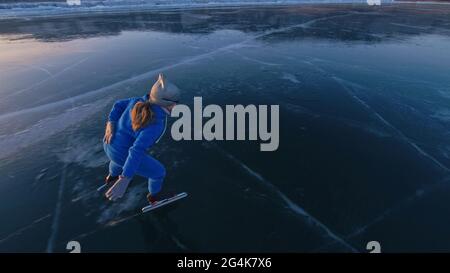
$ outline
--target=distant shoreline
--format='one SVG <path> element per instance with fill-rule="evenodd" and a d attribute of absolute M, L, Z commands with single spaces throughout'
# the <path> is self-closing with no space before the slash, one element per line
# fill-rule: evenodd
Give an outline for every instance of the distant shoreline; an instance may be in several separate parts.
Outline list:
<path fill-rule="evenodd" d="M 181 0 L 180 2 L 172 0 L 163 1 L 159 0 L 127 0 L 110 2 L 94 0 L 81 0 L 82 5 L 78 6 L 70 6 L 63 0 L 51 0 L 47 1 L 27 0 L 18 2 L 10 0 L 0 0 L 0 20 L 50 17 L 54 18 L 72 16 L 79 16 L 97 14 L 110 14 L 161 11 L 178 10 L 220 9 L 232 8 L 274 7 L 283 7 L 309 5 L 367 5 L 367 0 L 321 0 L 307 1 L 285 0 L 275 1 L 277 0 L 232 0 L 228 1 L 216 0 Z M 419 5 L 450 5 L 450 0 L 381 0 L 381 6 L 386 5 L 406 4 Z"/>

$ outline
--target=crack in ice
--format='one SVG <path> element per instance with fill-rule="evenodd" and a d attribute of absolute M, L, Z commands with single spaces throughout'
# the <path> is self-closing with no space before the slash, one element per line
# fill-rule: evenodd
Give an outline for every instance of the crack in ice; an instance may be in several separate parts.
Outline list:
<path fill-rule="evenodd" d="M 276 193 L 288 206 L 291 210 L 300 215 L 306 218 L 307 222 L 312 223 L 323 231 L 327 236 L 331 238 L 336 242 L 338 242 L 349 249 L 353 252 L 360 252 L 352 246 L 342 238 L 330 230 L 330 228 L 328 227 L 306 211 L 306 210 L 299 206 L 290 199 L 282 192 L 272 183 L 266 179 L 260 174 L 256 172 L 250 168 L 231 154 L 223 150 L 216 146 L 217 150 L 226 157 L 245 170 L 249 174 L 261 182 L 267 187 Z"/>

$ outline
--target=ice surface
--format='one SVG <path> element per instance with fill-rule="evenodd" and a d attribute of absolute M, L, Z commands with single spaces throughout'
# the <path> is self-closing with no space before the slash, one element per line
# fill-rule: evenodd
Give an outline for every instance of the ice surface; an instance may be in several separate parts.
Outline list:
<path fill-rule="evenodd" d="M 370 7 L 363 5 L 311 5 L 268 7 L 149 11 L 134 13 L 101 14 L 53 18 L 3 19 L 0 30 L 0 172 L 3 178 L 0 188 L 0 215 L 11 220 L 0 225 L 0 251 L 65 251 L 67 240 L 79 239 L 85 251 L 287 251 L 364 251 L 368 239 L 398 241 L 398 230 L 402 230 L 402 238 L 414 238 L 415 244 L 389 244 L 384 251 L 424 251 L 434 249 L 427 241 L 439 242 L 435 247 L 447 250 L 450 243 L 444 227 L 450 226 L 441 216 L 424 212 L 448 210 L 448 173 L 450 148 L 448 120 L 449 90 L 449 8 L 428 6 L 426 12 L 418 6 L 401 5 Z M 110 204 L 95 191 L 108 169 L 101 142 L 107 113 L 115 99 L 143 95 L 161 71 L 183 88 L 182 102 L 190 105 L 193 96 L 202 95 L 205 102 L 219 104 L 280 104 L 280 150 L 264 155 L 253 142 L 216 142 L 217 149 L 199 142 L 175 142 L 167 135 L 151 153 L 166 166 L 168 175 L 163 188 L 189 192 L 183 203 L 145 218 L 134 216 L 145 204 L 146 180 L 137 177 L 124 200 Z M 421 213 L 419 218 L 441 225 L 418 225 L 417 229 L 408 228 L 412 210 Z"/>

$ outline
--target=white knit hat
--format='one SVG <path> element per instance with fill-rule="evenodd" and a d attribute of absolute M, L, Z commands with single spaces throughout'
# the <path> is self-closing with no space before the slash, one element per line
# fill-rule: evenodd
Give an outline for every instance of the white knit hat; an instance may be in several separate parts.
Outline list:
<path fill-rule="evenodd" d="M 168 81 L 164 75 L 160 73 L 157 80 L 153 86 L 150 92 L 149 99 L 151 103 L 159 105 L 165 107 L 170 106 L 179 101 L 180 91 L 177 86 Z"/>

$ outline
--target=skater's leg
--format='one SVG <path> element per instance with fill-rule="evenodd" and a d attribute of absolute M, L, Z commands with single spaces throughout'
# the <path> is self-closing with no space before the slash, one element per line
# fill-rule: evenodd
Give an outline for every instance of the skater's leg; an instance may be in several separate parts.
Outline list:
<path fill-rule="evenodd" d="M 165 167 L 158 161 L 149 155 L 146 155 L 143 159 L 136 173 L 137 175 L 145 177 L 148 179 L 148 187 L 149 193 L 153 196 L 161 191 L 162 186 L 166 173 Z"/>
<path fill-rule="evenodd" d="M 107 156 L 110 160 L 109 167 L 109 174 L 111 177 L 115 177 L 119 176 L 122 172 L 123 160 L 121 156 L 113 150 L 111 148 L 109 144 L 103 143 L 104 150 Z"/>
<path fill-rule="evenodd" d="M 166 173 L 164 166 L 158 161 L 149 155 L 145 155 L 140 164 L 136 172 L 136 175 L 144 177 L 148 179 L 148 190 L 151 195 L 155 195 L 161 191 L 162 184 Z M 122 172 L 122 164 L 125 160 L 112 149 L 111 149 L 110 145 L 104 144 L 104 149 L 107 155 L 110 160 L 110 167 L 109 171 L 111 176 L 119 176 Z"/>

